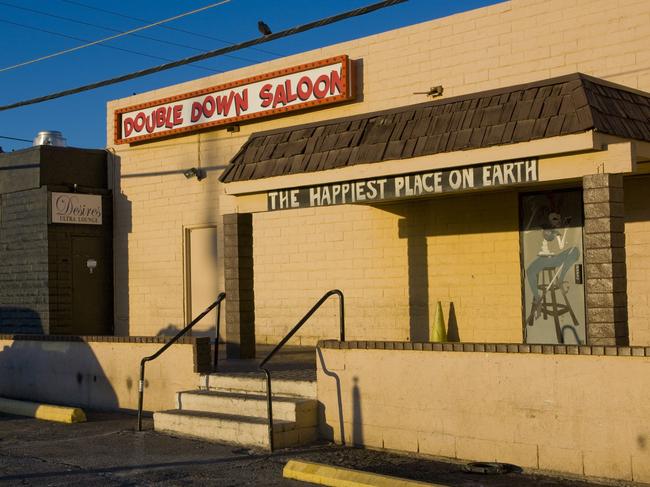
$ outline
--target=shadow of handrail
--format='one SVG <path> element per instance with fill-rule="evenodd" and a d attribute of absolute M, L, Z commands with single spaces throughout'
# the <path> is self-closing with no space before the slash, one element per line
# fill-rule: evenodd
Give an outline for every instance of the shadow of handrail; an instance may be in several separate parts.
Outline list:
<path fill-rule="evenodd" d="M 341 443 L 345 446 L 345 438 L 344 425 L 343 412 L 342 401 L 341 382 L 339 376 L 333 372 L 327 369 L 324 360 L 321 349 L 317 348 L 316 350 L 321 367 L 321 369 L 325 375 L 329 377 L 333 377 L 336 383 L 338 408 L 339 424 L 341 439 Z"/>

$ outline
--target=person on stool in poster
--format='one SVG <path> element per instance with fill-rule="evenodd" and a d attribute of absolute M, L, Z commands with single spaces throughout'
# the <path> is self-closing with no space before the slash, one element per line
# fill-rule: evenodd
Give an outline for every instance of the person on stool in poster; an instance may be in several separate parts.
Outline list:
<path fill-rule="evenodd" d="M 556 212 L 549 212 L 548 217 L 548 224 L 542 230 L 542 236 L 541 247 L 536 257 L 527 268 L 527 281 L 532 293 L 533 300 L 530 313 L 527 320 L 527 325 L 532 327 L 543 311 L 545 319 L 549 314 L 555 318 L 558 342 L 563 343 L 563 339 L 559 324 L 559 316 L 567 312 L 571 314 L 574 326 L 579 326 L 567 297 L 568 285 L 565 280 L 566 274 L 578 260 L 580 256 L 580 250 L 574 246 L 566 248 L 567 233 L 572 218 L 568 217 L 563 220 L 560 214 Z M 557 303 L 555 291 L 560 290 L 566 304 Z M 547 293 L 551 293 L 552 303 L 547 303 Z"/>

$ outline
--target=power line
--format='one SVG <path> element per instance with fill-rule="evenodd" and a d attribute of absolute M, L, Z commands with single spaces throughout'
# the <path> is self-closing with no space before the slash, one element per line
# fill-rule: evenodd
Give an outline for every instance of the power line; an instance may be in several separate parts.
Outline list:
<path fill-rule="evenodd" d="M 58 32 L 52 31 L 15 22 L 0 18 L 0 22 L 16 26 L 23 28 L 45 33 L 70 39 L 83 42 L 87 42 L 86 39 L 81 38 Z M 159 56 L 153 55 L 115 46 L 100 44 L 97 46 L 138 55 L 158 60 L 167 61 L 172 61 L 171 59 Z M 191 67 L 217 73 L 221 71 L 198 65 L 192 65 Z M 0 72 L 5 71 L 12 68 L 0 68 Z"/>
<path fill-rule="evenodd" d="M 98 24 L 88 22 L 39 10 L 22 6 L 14 5 L 0 0 L 0 5 L 4 5 L 12 8 L 34 13 L 45 16 L 96 28 L 98 28 L 113 32 L 123 32 L 118 29 Z M 169 45 L 188 49 L 199 52 L 205 52 L 205 50 L 188 45 L 135 33 L 131 33 L 132 36 Z M 234 59 L 241 60 L 248 62 L 257 62 L 257 60 L 236 56 L 228 56 Z"/>
<path fill-rule="evenodd" d="M 105 80 L 39 97 L 6 105 L 0 106 L 0 111 L 34 104 L 114 84 L 141 77 L 224 54 L 300 33 L 354 17 L 363 15 L 391 6 L 406 2 L 408 0 L 385 0 L 380 2 L 325 18 L 299 26 L 223 48 L 196 55 L 176 61 Z"/>
<path fill-rule="evenodd" d="M 141 31 L 149 28 L 203 11 L 229 2 L 231 0 L 222 0 L 219 2 L 215 3 L 181 14 L 144 26 L 143 26 L 111 36 L 101 39 L 79 46 L 60 51 L 35 59 L 1 69 L 0 72 L 5 71 L 55 57 L 99 44 Z"/>
<path fill-rule="evenodd" d="M 131 16 L 110 10 L 86 4 L 82 2 L 71 0 L 61 0 L 59 1 L 74 5 L 120 17 L 140 22 L 148 23 L 150 20 L 137 17 Z M 230 45 L 234 45 L 233 42 L 211 36 L 204 34 L 166 25 L 161 25 L 158 27 L 168 30 L 179 32 L 190 35 L 224 43 Z M 276 56 L 282 56 L 283 54 L 263 49 L 254 48 L 255 51 Z"/>
<path fill-rule="evenodd" d="M 32 143 L 32 140 L 19 138 L 14 137 L 4 136 L 0 135 L 1 140 L 2 139 L 5 139 L 17 141 L 27 142 Z"/>

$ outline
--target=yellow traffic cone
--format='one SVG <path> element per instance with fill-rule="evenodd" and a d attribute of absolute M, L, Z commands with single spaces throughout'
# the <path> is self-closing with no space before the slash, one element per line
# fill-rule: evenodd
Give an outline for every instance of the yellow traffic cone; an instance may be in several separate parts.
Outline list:
<path fill-rule="evenodd" d="M 432 333 L 431 340 L 433 342 L 447 342 L 447 336 L 446 332 L 443 312 L 442 305 L 440 301 L 438 301 Z"/>

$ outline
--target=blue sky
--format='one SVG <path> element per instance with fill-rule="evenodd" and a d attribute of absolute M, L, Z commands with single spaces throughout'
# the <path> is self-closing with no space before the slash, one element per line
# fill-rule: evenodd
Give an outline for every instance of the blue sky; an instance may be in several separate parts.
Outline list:
<path fill-rule="evenodd" d="M 0 105 L 40 96 L 127 73 L 258 37 L 257 21 L 262 18 L 275 32 L 349 10 L 371 4 L 377 0 L 338 0 L 316 1 L 294 0 L 236 0 L 164 25 L 188 32 L 157 27 L 137 33 L 157 40 L 128 36 L 99 45 L 10 70 L 1 71 L 7 67 L 102 38 L 211 4 L 218 0 L 136 0 L 0 0 Z M 61 130 L 71 146 L 99 148 L 105 147 L 106 102 L 110 100 L 312 49 L 496 3 L 496 0 L 410 0 L 405 3 L 304 33 L 201 62 L 198 66 L 186 66 L 115 85 L 35 105 L 0 112 L 0 136 L 32 139 L 39 130 Z M 30 147 L 29 143 L 0 139 L 0 146 L 6 151 Z M 142 22 L 126 16 L 147 20 Z"/>

